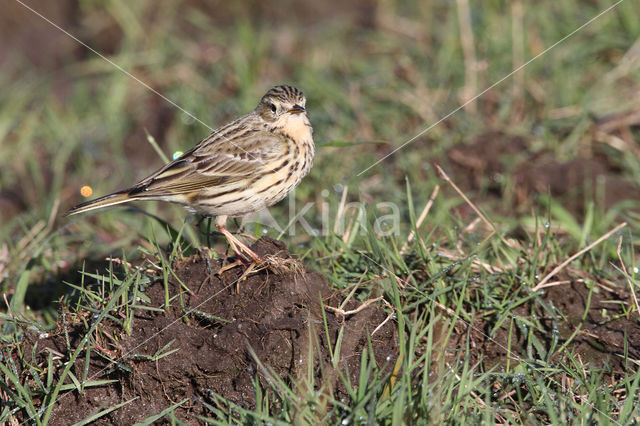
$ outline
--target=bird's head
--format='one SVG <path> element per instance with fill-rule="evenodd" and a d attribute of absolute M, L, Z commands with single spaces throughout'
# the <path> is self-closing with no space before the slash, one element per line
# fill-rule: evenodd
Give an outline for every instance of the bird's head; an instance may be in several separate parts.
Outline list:
<path fill-rule="evenodd" d="M 273 124 L 277 127 L 281 127 L 285 125 L 293 119 L 300 119 L 304 121 L 308 121 L 305 107 L 306 103 L 306 99 L 301 91 L 294 87 L 286 85 L 281 85 L 272 88 L 264 95 L 257 106 L 256 111 L 262 119 L 269 123 Z"/>

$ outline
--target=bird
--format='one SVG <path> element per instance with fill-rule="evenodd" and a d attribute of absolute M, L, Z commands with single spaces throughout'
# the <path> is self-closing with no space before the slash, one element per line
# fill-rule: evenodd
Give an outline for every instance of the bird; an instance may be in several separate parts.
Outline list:
<path fill-rule="evenodd" d="M 243 216 L 273 205 L 283 199 L 310 171 L 315 153 L 315 147 L 312 135 L 313 131 L 306 109 L 306 99 L 302 91 L 290 85 L 280 85 L 272 88 L 263 96 L 254 110 L 216 129 L 192 148 L 131 187 L 80 204 L 70 209 L 64 216 L 77 214 L 133 201 L 162 201 L 180 204 L 191 212 L 215 218 L 215 226 L 225 237 L 236 256 L 247 256 L 255 263 L 263 263 L 263 259 L 229 231 L 226 226 L 228 217 Z"/>

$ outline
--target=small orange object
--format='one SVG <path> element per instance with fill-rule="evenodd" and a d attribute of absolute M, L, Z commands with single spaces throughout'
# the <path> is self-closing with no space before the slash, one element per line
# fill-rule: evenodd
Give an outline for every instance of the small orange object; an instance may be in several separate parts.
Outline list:
<path fill-rule="evenodd" d="M 90 197 L 93 193 L 93 191 L 91 187 L 89 186 L 83 186 L 80 190 L 81 195 L 84 197 Z"/>

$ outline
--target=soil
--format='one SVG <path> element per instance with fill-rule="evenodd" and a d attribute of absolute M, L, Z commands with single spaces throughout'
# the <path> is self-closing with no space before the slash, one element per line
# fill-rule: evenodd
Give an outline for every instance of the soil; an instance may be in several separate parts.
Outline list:
<path fill-rule="evenodd" d="M 84 389 L 84 393 L 69 392 L 58 398 L 51 424 L 71 424 L 109 407 L 139 397 L 133 402 L 100 419 L 104 423 L 129 424 L 160 412 L 173 404 L 188 399 L 175 413 L 184 421 L 195 424 L 196 415 L 212 416 L 202 402 L 211 403 L 211 394 L 215 393 L 243 407 L 255 407 L 254 380 L 259 380 L 263 389 L 268 388 L 273 375 L 294 386 L 312 386 L 317 390 L 331 388 L 340 397 L 348 397 L 336 371 L 332 367 L 327 335 L 333 349 L 341 328 L 343 333 L 338 370 L 346 372 L 352 383 L 357 383 L 362 351 L 367 349 L 370 340 L 378 369 L 390 372 L 397 355 L 397 328 L 393 321 L 388 321 L 378 329 L 388 315 L 379 304 L 372 304 L 357 313 L 345 317 L 322 307 L 338 307 L 345 297 L 333 291 L 322 276 L 290 261 L 296 269 L 276 274 L 268 269 L 249 274 L 245 280 L 239 281 L 247 267 L 237 267 L 216 275 L 222 263 L 200 253 L 174 265 L 176 276 L 191 290 L 178 292 L 179 284 L 176 279 L 170 280 L 169 293 L 174 298 L 168 312 L 136 309 L 131 333 L 127 334 L 113 321 L 103 320 L 90 363 L 88 377 L 94 379 L 117 379 L 115 383 L 106 386 Z M 60 326 L 60 331 L 44 339 L 32 334 L 28 338 L 27 355 L 36 342 L 36 362 L 45 364 L 49 351 L 68 360 L 66 333 L 74 349 L 86 332 L 86 325 L 69 320 L 70 324 Z M 257 253 L 287 259 L 289 254 L 280 242 L 262 237 L 252 247 Z M 144 294 L 151 300 L 145 306 L 160 307 L 165 301 L 164 287 L 161 279 L 147 288 Z M 82 354 L 71 370 L 76 377 L 82 377 L 85 359 Z M 166 351 L 177 350 L 158 361 L 148 359 L 167 345 Z M 309 364 L 313 364 L 315 384 L 306 384 Z M 96 355 L 96 350 L 106 357 L 121 360 L 117 366 Z M 362 303 L 350 300 L 344 310 L 356 309 Z"/>
<path fill-rule="evenodd" d="M 169 297 L 173 297 L 169 311 L 136 309 L 131 333 L 127 335 L 116 321 L 104 320 L 95 336 L 88 376 L 90 380 L 113 379 L 116 383 L 63 393 L 54 408 L 51 424 L 69 424 L 126 401 L 136 400 L 101 418 L 99 424 L 129 424 L 159 413 L 177 403 L 182 403 L 175 413 L 178 418 L 188 424 L 196 424 L 198 415 L 211 416 L 204 404 L 211 404 L 215 393 L 244 408 L 255 408 L 255 380 L 266 390 L 278 378 L 302 393 L 312 387 L 316 392 L 331 389 L 338 398 L 349 398 L 332 364 L 327 335 L 333 349 L 342 327 L 343 336 L 338 369 L 345 373 L 352 383 L 357 383 L 362 351 L 366 350 L 370 337 L 377 368 L 384 374 L 390 373 L 398 354 L 397 326 L 380 304 L 372 304 L 357 313 L 345 317 L 325 307 L 338 307 L 345 300 L 342 294 L 331 289 L 322 276 L 292 261 L 282 243 L 263 237 L 251 247 L 262 256 L 275 256 L 294 268 L 286 272 L 256 271 L 240 281 L 247 268 L 242 266 L 217 274 L 222 262 L 203 254 L 194 255 L 173 265 L 177 278 L 169 281 Z M 570 340 L 566 349 L 591 369 L 600 369 L 606 378 L 618 379 L 635 366 L 627 360 L 640 359 L 640 323 L 636 314 L 627 315 L 623 308 L 631 303 L 628 292 L 612 284 L 597 284 L 591 295 L 584 281 L 560 273 L 558 280 L 566 283 L 545 289 L 543 300 L 557 310 L 557 316 L 539 317 L 540 331 L 535 333 L 545 349 L 553 346 L 549 336 L 557 336 L 556 349 Z M 446 358 L 453 359 L 472 345 L 471 362 L 480 362 L 484 369 L 505 365 L 508 356 L 506 348 L 511 347 L 511 359 L 530 358 L 527 337 L 515 326 L 509 339 L 508 326 L 491 331 L 494 321 L 483 319 L 470 324 L 461 322 L 455 327 L 446 347 L 442 347 Z M 65 361 L 87 332 L 80 316 L 67 313 L 57 332 L 44 337 L 27 332 L 24 354 L 33 364 L 46 365 L 49 352 Z M 162 308 L 165 299 L 164 283 L 160 280 L 145 288 L 146 307 Z M 531 321 L 540 305 L 532 301 L 516 308 L 515 313 Z M 85 361 L 83 352 L 71 370 L 76 377 L 82 377 Z M 350 300 L 343 309 L 351 310 L 361 306 L 361 302 Z M 312 366 L 314 383 L 307 383 L 308 366 Z M 149 358 L 173 350 L 170 354 L 156 361 Z M 446 320 L 435 328 L 449 330 Z M 191 290 L 182 292 L 179 281 Z M 106 358 L 118 360 L 116 365 Z"/>
<path fill-rule="evenodd" d="M 633 304 L 628 291 L 600 284 L 595 286 L 589 299 L 590 290 L 584 282 L 573 279 L 567 275 L 561 273 L 557 279 L 566 283 L 545 289 L 543 301 L 557 310 L 557 315 L 551 317 L 542 313 L 537 317 L 530 312 L 537 310 L 530 302 L 514 309 L 514 313 L 534 323 L 539 323 L 541 332 L 534 332 L 546 351 L 555 346 L 554 353 L 569 340 L 566 351 L 581 361 L 593 371 L 599 369 L 605 377 L 614 379 L 623 377 L 625 373 L 633 372 L 637 368 L 632 360 L 640 359 L 640 319 L 637 313 L 628 314 L 624 307 Z M 511 348 L 513 358 L 532 359 L 526 352 L 532 350 L 526 336 L 516 324 L 509 339 L 508 327 L 502 327 L 491 333 L 493 321 L 477 321 L 471 331 L 477 349 L 473 351 L 473 358 L 481 361 L 486 369 L 496 365 L 505 366 L 508 358 L 507 348 Z M 461 327 L 458 333 L 463 348 L 465 332 Z M 555 344 L 551 342 L 550 336 L 557 336 Z M 565 359 L 556 359 L 552 354 L 551 363 Z"/>
<path fill-rule="evenodd" d="M 585 200 L 594 200 L 600 209 L 607 210 L 624 201 L 640 199 L 640 188 L 635 183 L 623 178 L 620 173 L 620 169 L 606 145 L 597 144 L 588 152 L 567 161 L 558 161 L 550 151 L 531 152 L 531 140 L 518 136 L 512 136 L 499 132 L 487 132 L 466 143 L 455 146 L 446 154 L 451 168 L 447 171 L 456 184 L 465 191 L 480 192 L 478 202 L 485 203 L 492 199 L 509 197 L 511 201 L 510 206 L 519 213 L 530 214 L 530 208 L 538 203 L 537 196 L 541 194 L 548 194 L 557 201 L 579 221 L 583 218 L 586 210 Z M 502 182 L 509 178 L 513 185 L 506 188 Z"/>

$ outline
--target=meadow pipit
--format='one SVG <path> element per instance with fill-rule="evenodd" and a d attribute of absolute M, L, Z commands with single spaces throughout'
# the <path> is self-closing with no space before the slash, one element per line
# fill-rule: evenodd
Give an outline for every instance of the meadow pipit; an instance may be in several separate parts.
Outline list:
<path fill-rule="evenodd" d="M 191 211 L 207 216 L 216 216 L 215 223 L 218 230 L 225 236 L 236 255 L 247 254 L 256 262 L 263 262 L 259 256 L 226 229 L 227 216 L 242 216 L 272 205 L 281 200 L 293 189 L 310 170 L 315 150 L 312 135 L 312 129 L 305 108 L 306 100 L 302 92 L 294 87 L 284 85 L 274 87 L 265 94 L 253 111 L 215 130 L 190 150 L 131 187 L 81 204 L 68 211 L 67 216 L 95 209 L 138 200 L 156 200 L 177 203 Z"/>

